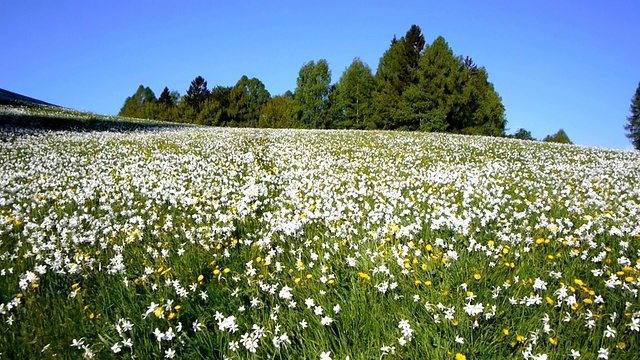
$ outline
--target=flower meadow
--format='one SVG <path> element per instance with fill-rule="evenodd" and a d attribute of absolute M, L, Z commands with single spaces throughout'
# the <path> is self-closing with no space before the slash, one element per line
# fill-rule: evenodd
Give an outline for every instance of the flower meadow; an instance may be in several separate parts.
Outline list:
<path fill-rule="evenodd" d="M 640 180 L 640 155 L 636 153 L 504 139 L 420 133 L 189 128 L 157 128 L 134 131 L 52 131 L 3 127 L 0 134 L 0 358 L 68 358 L 371 359 L 633 359 L 640 351 Z"/>

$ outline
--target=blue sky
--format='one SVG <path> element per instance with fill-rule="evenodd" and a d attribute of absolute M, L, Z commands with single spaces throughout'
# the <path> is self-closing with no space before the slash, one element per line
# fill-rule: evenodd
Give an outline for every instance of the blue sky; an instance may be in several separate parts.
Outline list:
<path fill-rule="evenodd" d="M 636 1 L 364 1 L 215 1 L 193 0 L 181 2 L 136 0 L 132 1 L 69 0 L 65 1 L 18 1 L 0 0 L 0 27 L 2 55 L 0 59 L 0 87 L 62 106 L 104 114 L 117 114 L 127 96 L 132 95 L 140 84 L 151 87 L 158 96 L 165 86 L 184 94 L 194 78 L 199 75 L 207 80 L 210 88 L 216 85 L 233 86 L 243 74 L 260 79 L 273 96 L 295 88 L 299 68 L 310 60 L 326 59 L 329 63 L 334 84 L 354 58 L 359 57 L 375 71 L 379 60 L 394 35 L 402 37 L 413 23 L 420 26 L 428 44 L 441 34 L 457 55 L 469 56 L 486 69 L 506 108 L 509 133 L 523 126 L 539 139 L 562 128 L 576 144 L 612 148 L 631 149 L 623 128 L 629 113 L 630 100 L 640 81 L 638 36 L 640 32 L 640 2 Z"/>

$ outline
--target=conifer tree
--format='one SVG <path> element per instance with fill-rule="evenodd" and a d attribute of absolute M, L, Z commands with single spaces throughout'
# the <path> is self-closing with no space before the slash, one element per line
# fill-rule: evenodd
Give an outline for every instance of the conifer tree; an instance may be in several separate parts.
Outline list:
<path fill-rule="evenodd" d="M 631 114 L 629 117 L 627 117 L 628 124 L 625 125 L 625 129 L 627 132 L 626 136 L 631 142 L 636 150 L 640 150 L 640 82 L 637 88 L 635 94 L 631 100 L 630 110 Z"/>

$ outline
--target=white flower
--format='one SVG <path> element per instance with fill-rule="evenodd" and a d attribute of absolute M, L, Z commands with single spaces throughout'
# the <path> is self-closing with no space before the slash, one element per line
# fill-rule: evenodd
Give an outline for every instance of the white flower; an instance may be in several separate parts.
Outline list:
<path fill-rule="evenodd" d="M 290 300 L 292 297 L 291 290 L 293 289 L 285 285 L 280 291 L 279 293 L 279 297 L 286 300 Z"/>
<path fill-rule="evenodd" d="M 307 298 L 305 301 L 305 306 L 306 304 L 307 308 L 311 308 L 315 306 L 314 300 L 311 298 Z"/>
<path fill-rule="evenodd" d="M 320 360 L 332 360 L 331 355 L 330 357 L 330 352 L 322 352 L 320 356 Z"/>
<path fill-rule="evenodd" d="M 581 356 L 580 352 L 573 349 L 571 349 L 571 351 L 570 356 L 575 359 L 579 358 Z"/>
<path fill-rule="evenodd" d="M 165 351 L 165 356 L 163 356 L 167 359 L 173 359 L 175 355 L 175 351 L 174 350 L 170 348 Z"/>
<path fill-rule="evenodd" d="M 111 348 L 112 352 L 115 353 L 119 353 L 121 351 L 121 347 L 119 343 L 115 343 Z"/>
<path fill-rule="evenodd" d="M 333 308 L 333 312 L 336 314 L 338 314 L 340 312 L 341 308 L 339 304 L 336 304 Z"/>
<path fill-rule="evenodd" d="M 600 348 L 598 351 L 598 359 L 602 359 L 607 360 L 609 355 L 609 349 L 605 348 Z"/>
<path fill-rule="evenodd" d="M 194 332 L 196 332 L 200 331 L 203 325 L 200 323 L 198 319 L 197 319 L 193 322 L 192 326 L 194 330 Z"/>
<path fill-rule="evenodd" d="M 604 332 L 604 336 L 607 337 L 615 337 L 617 332 L 615 329 L 610 327 L 610 325 L 607 325 L 607 329 Z"/>
<path fill-rule="evenodd" d="M 229 344 L 229 349 L 234 352 L 239 348 L 239 344 L 238 341 L 231 341 Z"/>
<path fill-rule="evenodd" d="M 330 325 L 333 321 L 333 319 L 329 317 L 326 316 L 321 319 L 321 324 L 325 326 L 326 326 Z"/>

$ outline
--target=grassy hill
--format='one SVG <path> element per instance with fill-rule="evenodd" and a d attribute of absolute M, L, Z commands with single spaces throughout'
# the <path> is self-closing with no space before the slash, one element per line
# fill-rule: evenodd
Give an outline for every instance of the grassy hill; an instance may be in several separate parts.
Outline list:
<path fill-rule="evenodd" d="M 5 90 L 0 89 L 0 126 L 6 126 L 37 129 L 64 130 L 111 130 L 128 131 L 161 127 L 175 127 L 179 125 L 155 121 L 102 115 L 65 108 Z"/>

